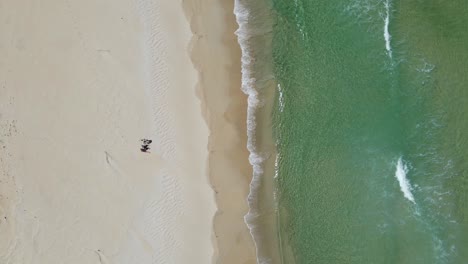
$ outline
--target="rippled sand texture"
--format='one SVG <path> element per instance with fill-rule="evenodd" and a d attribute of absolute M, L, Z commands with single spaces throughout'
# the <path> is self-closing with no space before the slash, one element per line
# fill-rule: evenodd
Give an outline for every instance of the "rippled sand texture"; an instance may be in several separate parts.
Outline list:
<path fill-rule="evenodd" d="M 189 57 L 188 46 L 192 35 L 180 2 L 144 0 L 22 1 L 6 0 L 0 2 L 0 31 L 3 40 L 0 45 L 0 229 L 0 263 L 210 263 L 214 254 L 212 242 L 212 219 L 215 212 L 215 204 L 207 176 L 208 128 L 201 114 L 200 102 L 195 93 L 197 75 Z M 140 152 L 141 138 L 153 139 L 149 153 Z"/>

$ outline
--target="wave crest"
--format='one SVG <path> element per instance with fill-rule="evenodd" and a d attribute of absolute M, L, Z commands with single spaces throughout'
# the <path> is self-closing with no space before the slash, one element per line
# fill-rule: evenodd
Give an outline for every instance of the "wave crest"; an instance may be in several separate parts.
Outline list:
<path fill-rule="evenodd" d="M 402 157 L 401 156 L 398 160 L 395 173 L 395 177 L 396 177 L 398 181 L 400 186 L 400 190 L 401 190 L 405 198 L 412 202 L 413 203 L 415 203 L 414 197 L 411 191 L 412 190 L 412 186 L 411 186 L 409 181 L 406 176 L 407 174 L 408 169 L 406 165 L 403 161 Z"/>

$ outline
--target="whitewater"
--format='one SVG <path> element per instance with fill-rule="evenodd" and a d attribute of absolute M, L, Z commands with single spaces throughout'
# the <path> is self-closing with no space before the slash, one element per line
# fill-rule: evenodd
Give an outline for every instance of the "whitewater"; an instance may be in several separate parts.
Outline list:
<path fill-rule="evenodd" d="M 399 183 L 400 189 L 406 199 L 408 199 L 410 202 L 415 203 L 415 200 L 413 195 L 411 191 L 412 187 L 407 177 L 408 167 L 407 169 L 406 163 L 405 165 L 401 156 L 398 160 L 396 167 L 395 176 L 397 179 Z"/>
<path fill-rule="evenodd" d="M 391 38 L 391 36 L 389 32 L 390 16 L 390 10 L 391 6 L 390 4 L 390 0 L 386 0 L 385 5 L 386 17 L 385 15 L 384 22 L 384 32 L 385 46 L 387 53 L 390 58 L 392 58 Z"/>

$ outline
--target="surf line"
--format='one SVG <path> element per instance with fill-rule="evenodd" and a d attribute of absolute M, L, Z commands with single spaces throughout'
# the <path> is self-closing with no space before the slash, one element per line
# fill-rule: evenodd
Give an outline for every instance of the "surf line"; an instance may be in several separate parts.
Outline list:
<path fill-rule="evenodd" d="M 385 46 L 389 57 L 392 58 L 391 40 L 391 36 L 389 32 L 390 16 L 390 0 L 386 0 L 385 5 L 386 12 L 386 16 L 384 20 L 384 32 Z"/>
<path fill-rule="evenodd" d="M 398 160 L 395 173 L 395 177 L 396 177 L 398 181 L 400 186 L 400 190 L 401 190 L 405 198 L 412 202 L 412 203 L 416 204 L 414 197 L 411 191 L 412 190 L 412 186 L 411 186 L 409 181 L 406 176 L 408 170 L 406 165 L 404 163 L 402 158 L 401 156 Z"/>

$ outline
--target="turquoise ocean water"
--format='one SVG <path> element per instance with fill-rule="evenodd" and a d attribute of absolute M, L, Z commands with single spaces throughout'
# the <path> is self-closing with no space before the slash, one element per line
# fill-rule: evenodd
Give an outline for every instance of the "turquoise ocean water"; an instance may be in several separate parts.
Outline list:
<path fill-rule="evenodd" d="M 276 79 L 278 83 L 278 101 L 274 116 L 280 161 L 277 167 L 279 174 L 277 188 L 281 219 L 279 232 L 292 251 L 289 261 L 299 263 L 468 263 L 468 28 L 468 1 L 368 0 L 273 0 L 273 54 Z"/>
<path fill-rule="evenodd" d="M 272 119 L 278 157 L 275 195 L 279 217 L 278 232 L 284 263 L 312 264 L 367 263 L 423 264 L 468 263 L 468 0 L 270 0 L 272 41 L 271 54 L 276 91 L 275 104 Z"/>

